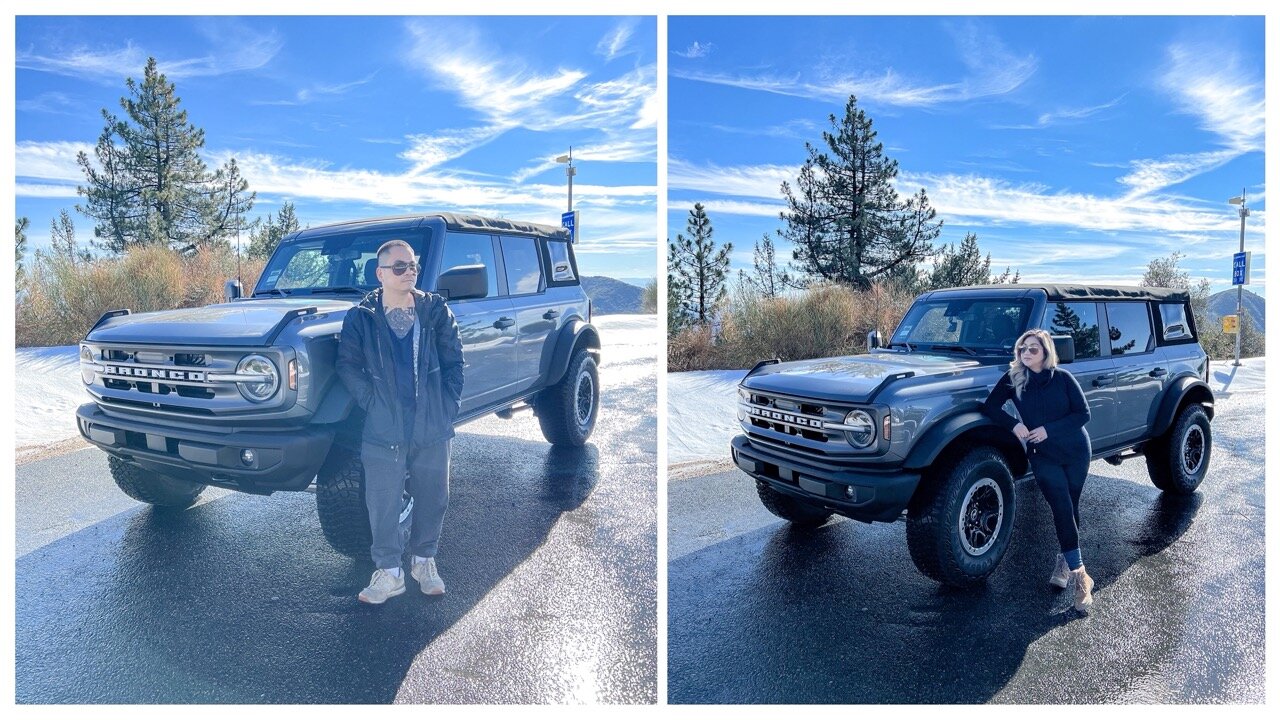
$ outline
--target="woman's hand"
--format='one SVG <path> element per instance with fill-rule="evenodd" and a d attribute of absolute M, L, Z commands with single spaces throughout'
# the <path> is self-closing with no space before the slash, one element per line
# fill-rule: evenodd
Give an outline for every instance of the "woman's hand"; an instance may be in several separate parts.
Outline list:
<path fill-rule="evenodd" d="M 1047 432 L 1044 427 L 1039 427 L 1027 434 L 1027 441 L 1033 443 L 1038 443 L 1044 441 L 1047 437 Z"/>
<path fill-rule="evenodd" d="M 1027 441 L 1029 436 L 1030 432 L 1023 423 L 1019 423 L 1013 428 L 1013 432 L 1018 439 L 1022 441 Z"/>

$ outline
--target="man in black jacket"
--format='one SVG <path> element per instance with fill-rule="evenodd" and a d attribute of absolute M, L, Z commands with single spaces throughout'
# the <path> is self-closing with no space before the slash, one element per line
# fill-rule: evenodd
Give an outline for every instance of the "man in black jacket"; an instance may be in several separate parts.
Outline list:
<path fill-rule="evenodd" d="M 434 561 L 449 494 L 448 485 L 450 448 L 463 385 L 463 354 L 456 319 L 441 296 L 415 288 L 420 268 L 409 243 L 390 239 L 378 249 L 376 274 L 382 287 L 367 294 L 345 317 L 336 366 L 340 379 L 366 413 L 361 453 L 365 482 L 365 496 L 372 534 L 371 554 L 376 567 L 369 585 L 358 596 L 360 601 L 378 605 L 406 590 L 400 562 L 404 549 L 399 530 L 399 516 L 405 485 L 414 501 L 408 548 L 413 554 L 410 571 L 424 594 L 441 595 L 445 590 Z"/>

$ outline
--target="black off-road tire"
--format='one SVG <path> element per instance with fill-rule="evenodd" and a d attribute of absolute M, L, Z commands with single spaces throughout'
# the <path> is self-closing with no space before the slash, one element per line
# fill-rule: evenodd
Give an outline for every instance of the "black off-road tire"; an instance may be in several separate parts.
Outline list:
<path fill-rule="evenodd" d="M 1191 404 L 1183 408 L 1172 426 L 1166 434 L 1149 442 L 1144 451 L 1149 475 L 1154 485 L 1162 491 L 1177 495 L 1189 495 L 1195 492 L 1207 473 L 1212 447 L 1211 427 L 1207 413 L 1201 405 Z"/>
<path fill-rule="evenodd" d="M 805 529 L 818 527 L 824 524 L 832 514 L 829 510 L 803 500 L 785 495 L 776 491 L 765 482 L 757 480 L 756 485 L 759 497 L 765 508 L 775 515 L 790 522 L 794 526 Z"/>
<path fill-rule="evenodd" d="M 536 412 L 544 438 L 553 445 L 579 447 L 586 443 L 594 427 L 599 409 L 599 386 L 597 366 L 594 357 L 584 348 L 580 348 L 574 354 L 563 379 L 559 383 L 541 392 L 536 402 Z"/>
<path fill-rule="evenodd" d="M 358 451 L 334 445 L 316 477 L 316 492 L 317 512 L 324 538 L 337 553 L 353 558 L 370 557 L 372 538 L 365 499 L 363 466 Z M 408 537 L 412 499 L 406 495 L 402 506 L 400 528 L 402 541 Z"/>
<path fill-rule="evenodd" d="M 201 483 L 154 473 L 120 459 L 110 454 L 108 458 L 110 472 L 117 486 L 127 495 L 136 500 L 153 505 L 158 509 L 174 511 L 186 509 L 194 504 L 206 485 Z"/>
<path fill-rule="evenodd" d="M 1014 482 L 1004 457 L 995 449 L 983 447 L 970 451 L 953 464 L 924 479 L 908 509 L 907 534 L 908 549 L 915 565 L 926 576 L 938 582 L 955 587 L 971 586 L 981 582 L 994 571 L 1008 548 L 1016 512 Z"/>

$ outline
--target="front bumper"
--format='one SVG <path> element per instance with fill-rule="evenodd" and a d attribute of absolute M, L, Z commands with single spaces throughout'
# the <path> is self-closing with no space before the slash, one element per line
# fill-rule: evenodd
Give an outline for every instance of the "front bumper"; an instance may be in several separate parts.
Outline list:
<path fill-rule="evenodd" d="M 77 409 L 77 427 L 85 439 L 110 454 L 150 471 L 229 489 L 256 494 L 304 490 L 309 486 L 327 455 L 333 440 L 333 431 L 311 427 L 295 428 L 287 432 L 198 432 L 135 420 L 106 416 L 95 403 L 86 403 Z M 254 459 L 250 465 L 241 461 L 242 450 L 253 449 Z"/>
<path fill-rule="evenodd" d="M 854 467 L 845 465 L 819 466 L 777 453 L 752 446 L 745 435 L 737 435 L 731 442 L 732 454 L 735 464 L 750 476 L 765 483 L 778 492 L 822 505 L 838 514 L 866 522 L 894 522 L 901 516 L 920 482 L 921 474 L 894 468 L 881 470 L 860 466 Z"/>

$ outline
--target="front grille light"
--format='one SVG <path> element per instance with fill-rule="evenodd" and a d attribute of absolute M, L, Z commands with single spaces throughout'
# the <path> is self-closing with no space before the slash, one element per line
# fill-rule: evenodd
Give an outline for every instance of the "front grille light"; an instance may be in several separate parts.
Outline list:
<path fill-rule="evenodd" d="M 876 433 L 875 422 L 871 415 L 864 410 L 858 409 L 849 412 L 844 421 L 846 426 L 845 433 L 846 438 L 850 444 L 859 449 L 867 448 L 875 441 Z"/>
<path fill-rule="evenodd" d="M 236 371 L 238 375 L 252 375 L 261 377 L 262 381 L 257 382 L 239 381 L 237 385 L 242 395 L 252 402 L 262 402 L 271 398 L 276 392 L 280 384 L 280 375 L 275 365 L 265 356 L 254 354 L 243 358 L 238 365 Z"/>

